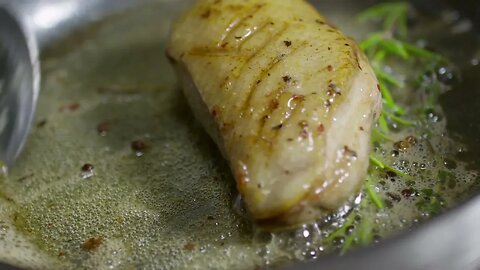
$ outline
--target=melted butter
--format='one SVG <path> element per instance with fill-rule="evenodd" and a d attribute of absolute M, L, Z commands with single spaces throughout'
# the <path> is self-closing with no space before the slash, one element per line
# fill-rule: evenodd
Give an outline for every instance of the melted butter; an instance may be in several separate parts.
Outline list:
<path fill-rule="evenodd" d="M 324 240 L 352 214 L 374 221 L 374 234 L 384 237 L 412 228 L 416 223 L 429 218 L 428 213 L 417 208 L 418 199 L 407 196 L 412 183 L 415 190 L 435 189 L 450 207 L 463 199 L 479 186 L 478 173 L 467 168 L 467 164 L 456 159 L 456 152 L 469 150 L 446 135 L 445 119 L 430 122 L 421 129 L 406 129 L 394 135 L 398 141 L 412 134 L 420 139 L 425 128 L 433 134 L 429 141 L 422 141 L 393 157 L 394 144 L 386 144 L 375 149 L 375 154 L 411 175 L 411 179 L 384 175 L 375 188 L 388 207 L 381 210 L 371 207 L 359 208 L 366 194 L 361 194 L 333 214 L 298 229 L 271 233 L 256 229 L 250 223 L 239 201 L 235 202 L 235 186 L 226 163 L 212 142 L 193 118 L 176 86 L 172 70 L 163 55 L 164 43 L 169 28 L 170 18 L 178 8 L 178 4 L 161 3 L 111 19 L 90 32 L 87 39 L 73 42 L 76 47 L 64 53 L 50 54 L 44 61 L 44 78 L 36 122 L 45 123 L 34 128 L 25 151 L 7 178 L 0 180 L 0 258 L 15 265 L 44 269 L 116 269 L 135 268 L 252 269 L 258 266 L 277 264 L 290 260 L 311 260 L 342 246 L 345 238 L 334 239 L 334 247 Z M 344 10 L 336 16 L 335 10 L 324 12 L 348 29 L 350 14 Z M 140 139 L 146 143 L 141 155 L 130 146 Z M 81 167 L 89 162 L 95 167 L 87 179 Z M 97 125 L 109 122 L 106 133 L 98 134 Z M 448 174 L 446 182 L 439 185 L 438 176 L 442 171 Z M 78 109 L 64 111 L 59 109 L 78 102 Z M 68 41 L 56 48 L 68 47 Z"/>

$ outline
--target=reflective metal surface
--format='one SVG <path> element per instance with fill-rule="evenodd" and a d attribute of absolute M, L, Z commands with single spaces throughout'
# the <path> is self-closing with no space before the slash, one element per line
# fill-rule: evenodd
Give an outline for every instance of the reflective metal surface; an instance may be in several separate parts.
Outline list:
<path fill-rule="evenodd" d="M 148 1 L 149 0 L 128 0 L 118 1 L 106 0 L 100 1 L 96 0 L 76 1 L 52 0 L 26 1 L 14 1 L 2 0 L 0 4 L 0 160 L 8 165 L 12 164 L 22 149 L 29 132 L 34 113 L 39 92 L 39 83 L 40 79 L 38 51 L 78 28 L 101 19 L 108 15 Z"/>
<path fill-rule="evenodd" d="M 32 1 L 0 0 L 0 5 L 5 5 L 7 9 L 12 10 L 17 14 L 18 18 L 35 36 L 40 48 L 44 48 L 58 39 L 81 27 L 102 19 L 109 15 L 126 9 L 130 7 L 143 4 L 155 0 L 124 0 L 120 1 L 112 0 L 38 0 Z"/>
<path fill-rule="evenodd" d="M 151 0 L 88 0 L 78 1 L 58 0 L 18 1 L 11 1 L 0 1 L 0 5 L 6 5 L 8 10 L 18 16 L 20 23 L 27 34 L 27 39 L 23 41 L 19 27 L 15 25 L 11 18 L 0 22 L 0 40 L 9 40 L 8 44 L 0 48 L 0 109 L 0 131 L 2 126 L 3 117 L 1 112 L 4 107 L 3 99 L 8 104 L 5 108 L 12 106 L 23 106 L 26 110 L 18 113 L 20 119 L 26 119 L 21 123 L 30 124 L 38 89 L 38 62 L 26 58 L 37 59 L 36 40 L 41 49 L 51 44 L 57 39 L 81 27 L 102 19 L 108 15 Z M 480 198 L 475 198 L 411 232 L 386 241 L 374 246 L 354 252 L 341 258 L 335 256 L 302 265 L 292 266 L 286 269 L 440 269 L 477 269 L 479 265 L 480 251 L 480 233 L 476 228 L 480 218 Z M 11 76 L 21 76 L 25 78 L 18 87 L 34 94 L 29 98 L 25 99 L 14 96 L 4 98 L 4 89 L 16 82 L 4 79 Z M 13 135 L 9 135 L 19 141 L 0 151 L 13 151 L 10 155 L 15 156 L 19 153 L 9 149 L 22 144 L 25 135 Z M 13 48 L 19 51 L 26 50 L 18 62 L 9 57 L 9 51 Z M 0 9 L 0 18 L 8 18 L 7 13 Z M 28 72 L 27 64 L 34 66 L 33 72 Z M 5 38 L 1 33 L 8 33 L 9 39 Z M 18 44 L 29 44 L 24 46 Z M 0 140 L 4 139 L 2 134 Z"/>
<path fill-rule="evenodd" d="M 9 165 L 18 155 L 26 139 L 32 120 L 39 89 L 39 68 L 37 48 L 35 41 L 28 30 L 16 20 L 17 16 L 14 11 L 10 12 L 0 7 L 0 160 Z"/>

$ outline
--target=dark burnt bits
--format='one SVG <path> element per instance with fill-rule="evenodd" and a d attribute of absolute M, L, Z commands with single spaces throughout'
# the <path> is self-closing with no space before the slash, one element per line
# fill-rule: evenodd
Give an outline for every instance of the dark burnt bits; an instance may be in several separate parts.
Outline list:
<path fill-rule="evenodd" d="M 309 133 L 308 129 L 309 125 L 307 121 L 303 120 L 298 123 L 298 127 L 299 126 L 301 130 L 300 129 L 299 137 L 303 139 L 307 139 L 309 135 Z"/>
<path fill-rule="evenodd" d="M 104 121 L 106 122 L 99 123 L 96 128 L 98 135 L 102 136 L 103 137 L 107 136 L 107 135 L 111 128 L 111 123 L 107 121 Z"/>
<path fill-rule="evenodd" d="M 405 198 L 409 198 L 417 196 L 417 193 L 415 189 L 411 188 L 406 188 L 401 191 L 402 196 Z"/>
<path fill-rule="evenodd" d="M 39 121 L 36 126 L 38 128 L 42 128 L 47 124 L 47 120 L 46 119 L 42 119 L 44 120 Z"/>
<path fill-rule="evenodd" d="M 142 140 L 136 140 L 131 142 L 131 149 L 135 152 L 136 156 L 143 156 L 147 149 L 147 144 Z"/>
<path fill-rule="evenodd" d="M 81 171 L 84 172 L 90 172 L 94 170 L 94 166 L 92 164 L 88 163 L 84 164 L 81 168 Z"/>
<path fill-rule="evenodd" d="M 297 102 L 303 101 L 305 100 L 305 96 L 301 95 L 296 95 L 292 96 L 292 99 Z"/>
<path fill-rule="evenodd" d="M 325 126 L 322 124 L 321 124 L 317 126 L 317 131 L 319 135 L 323 134 L 325 131 Z"/>
<path fill-rule="evenodd" d="M 89 163 L 85 163 L 81 168 L 81 173 L 80 175 L 82 179 L 87 179 L 92 177 L 93 175 L 94 177 L 94 167 L 93 165 Z"/>
<path fill-rule="evenodd" d="M 285 40 L 284 43 L 286 47 L 290 47 L 292 44 L 292 42 L 287 40 Z"/>
<path fill-rule="evenodd" d="M 59 111 L 62 112 L 68 111 L 70 112 L 74 112 L 78 110 L 81 106 L 80 103 L 76 102 L 73 102 L 71 103 L 60 107 Z"/>
<path fill-rule="evenodd" d="M 268 115 L 264 115 L 261 119 L 262 126 L 265 125 L 265 124 L 267 121 L 268 120 L 272 117 L 271 116 L 267 114 Z"/>
<path fill-rule="evenodd" d="M 327 95 L 331 97 L 341 96 L 342 95 L 340 87 L 338 87 L 336 83 L 332 82 L 330 82 L 327 88 Z"/>
<path fill-rule="evenodd" d="M 286 75 L 282 77 L 282 80 L 286 83 L 290 82 L 292 80 L 291 76 Z"/>
<path fill-rule="evenodd" d="M 332 106 L 335 101 L 335 98 L 342 95 L 340 87 L 336 86 L 338 85 L 332 81 L 330 81 L 327 87 L 326 93 L 329 98 L 325 102 L 324 100 L 324 105 L 327 109 Z"/>
<path fill-rule="evenodd" d="M 324 106 L 327 108 L 331 107 L 332 103 L 330 100 L 326 100 L 324 103 Z"/>
<path fill-rule="evenodd" d="M 80 104 L 76 102 L 74 103 L 73 103 L 67 106 L 68 110 L 70 110 L 72 112 L 76 111 L 80 108 Z"/>
<path fill-rule="evenodd" d="M 82 248 L 84 251 L 91 252 L 95 251 L 103 242 L 103 237 L 101 236 L 96 236 L 98 237 L 93 237 L 88 239 L 83 243 Z"/>
<path fill-rule="evenodd" d="M 272 110 L 274 110 L 278 108 L 279 107 L 279 103 L 278 99 L 273 99 L 270 101 L 269 108 Z"/>
<path fill-rule="evenodd" d="M 188 242 L 190 243 L 185 244 L 183 248 L 184 250 L 189 251 L 190 251 L 190 252 L 195 250 L 196 247 L 194 243 Z"/>
<path fill-rule="evenodd" d="M 218 116 L 218 111 L 215 109 L 214 108 L 211 112 L 211 113 L 214 119 L 215 117 L 215 120 Z"/>
<path fill-rule="evenodd" d="M 306 130 L 308 129 L 302 129 L 299 134 L 299 137 L 302 139 L 307 139 L 309 135 L 308 131 Z"/>

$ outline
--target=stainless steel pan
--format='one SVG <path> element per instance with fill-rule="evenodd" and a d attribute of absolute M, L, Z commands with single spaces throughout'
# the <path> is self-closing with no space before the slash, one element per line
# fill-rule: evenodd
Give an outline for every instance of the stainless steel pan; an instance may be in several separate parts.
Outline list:
<path fill-rule="evenodd" d="M 480 198 L 475 197 L 470 200 L 420 226 L 411 232 L 405 233 L 367 248 L 352 252 L 343 257 L 332 256 L 326 257 L 310 263 L 289 266 L 285 269 L 437 269 L 478 269 L 480 265 L 480 232 L 477 227 L 480 220 Z M 0 2 L 9 11 L 17 16 L 20 23 L 25 27 L 30 38 L 36 40 L 40 49 L 52 47 L 60 39 L 82 29 L 111 15 L 155 0 L 85 0 L 79 1 L 69 0 L 10 1 L 5 0 Z M 444 7 L 456 8 L 465 16 L 470 18 L 477 28 L 480 24 L 480 4 L 476 1 L 426 1 L 412 1 L 420 8 L 428 12 L 435 14 L 442 11 Z M 469 118 L 457 110 L 449 113 L 455 120 L 463 119 L 462 126 L 470 127 L 465 130 L 467 141 L 472 147 L 479 142 L 480 134 L 479 121 L 475 119 L 479 109 L 474 117 Z M 480 72 L 478 66 L 472 68 L 469 80 L 470 86 L 478 82 Z M 470 87 L 468 94 L 476 96 L 469 99 L 473 107 L 475 101 L 479 101 L 480 91 L 478 87 Z M 0 265 L 0 269 L 16 269 L 6 265 Z M 450 128 L 462 133 L 462 129 L 454 126 Z M 342 5 L 342 1 L 337 1 L 338 5 Z M 472 109 L 469 113 L 476 111 Z"/>

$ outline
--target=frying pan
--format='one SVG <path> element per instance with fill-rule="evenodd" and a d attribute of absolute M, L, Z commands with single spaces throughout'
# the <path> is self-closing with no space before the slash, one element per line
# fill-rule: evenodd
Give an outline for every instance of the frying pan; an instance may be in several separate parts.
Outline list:
<path fill-rule="evenodd" d="M 328 256 L 313 262 L 288 266 L 284 269 L 439 269 L 478 269 L 480 265 L 480 232 L 477 227 L 480 220 L 480 197 L 472 197 L 471 199 L 416 228 L 410 232 L 401 234 L 366 248 L 351 252 L 344 256 Z M 31 18 L 48 8 L 65 6 L 65 10 L 59 11 L 62 15 L 46 24 L 33 23 L 29 24 L 41 48 L 47 48 L 60 39 L 110 15 L 153 0 L 97 0 L 69 1 L 59 0 L 15 1 L 0 1 L 0 5 L 5 5 L 25 18 Z M 466 89 L 460 94 L 456 91 L 452 91 L 442 98 L 447 117 L 456 121 L 449 121 L 449 129 L 463 135 L 464 141 L 471 149 L 480 149 L 480 122 L 476 118 L 479 112 L 480 94 L 477 86 L 480 70 L 480 66 L 474 66 L 464 72 L 461 84 L 454 86 L 460 89 Z M 447 9 L 456 9 L 465 17 L 470 19 L 475 29 L 480 32 L 480 2 L 474 0 L 470 1 L 442 1 L 425 0 L 411 2 L 420 9 L 435 16 Z M 480 160 L 479 151 L 471 151 L 475 157 L 468 157 L 473 160 Z M 7 265 L 0 265 L 0 269 L 18 269 Z M 462 107 L 452 103 L 452 100 L 462 103 Z M 74 7 L 67 8 L 66 2 L 71 3 Z"/>

